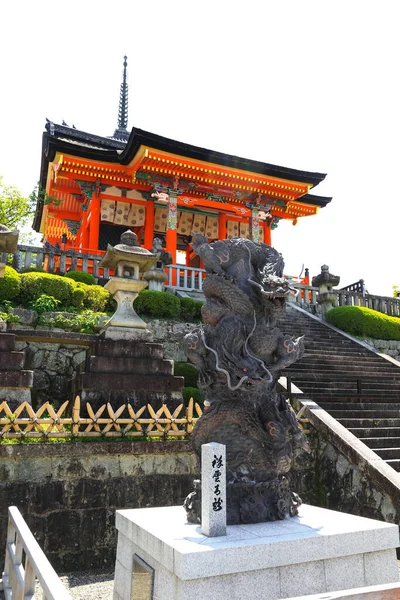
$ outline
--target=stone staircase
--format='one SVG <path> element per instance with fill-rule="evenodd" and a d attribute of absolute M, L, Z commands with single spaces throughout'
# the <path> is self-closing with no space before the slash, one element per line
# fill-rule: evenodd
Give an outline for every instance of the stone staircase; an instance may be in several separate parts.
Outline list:
<path fill-rule="evenodd" d="M 354 341 L 302 310 L 289 305 L 286 316 L 278 323 L 283 332 L 296 336 L 305 335 L 305 354 L 302 359 L 283 372 L 304 393 L 305 397 L 313 400 L 396 470 L 400 472 L 400 366 L 383 358 L 363 345 Z"/>

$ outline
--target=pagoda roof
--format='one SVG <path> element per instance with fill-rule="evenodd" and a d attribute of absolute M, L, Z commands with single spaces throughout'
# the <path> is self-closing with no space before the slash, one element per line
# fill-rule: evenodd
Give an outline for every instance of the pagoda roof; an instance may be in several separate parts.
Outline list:
<path fill-rule="evenodd" d="M 307 184 L 310 190 L 326 178 L 326 174 L 294 169 L 239 157 L 203 148 L 174 140 L 133 127 L 127 142 L 113 137 L 104 137 L 88 133 L 69 126 L 65 124 L 59 125 L 48 120 L 43 135 L 40 183 L 45 190 L 49 164 L 54 160 L 57 153 L 71 155 L 83 159 L 117 164 L 122 167 L 134 162 L 143 149 L 154 150 L 184 159 L 217 165 L 220 167 L 244 171 L 254 174 Z M 297 199 L 297 202 L 323 207 L 332 199 L 307 193 Z M 38 202 L 33 224 L 34 229 L 39 230 L 43 207 L 43 200 Z"/>
<path fill-rule="evenodd" d="M 133 127 L 128 141 L 124 150 L 119 157 L 121 164 L 126 165 L 134 158 L 141 146 L 145 146 L 168 153 L 179 155 L 183 157 L 215 164 L 220 166 L 233 168 L 259 174 L 307 183 L 313 187 L 325 179 L 326 174 L 298 170 L 235 156 L 177 141 Z"/>

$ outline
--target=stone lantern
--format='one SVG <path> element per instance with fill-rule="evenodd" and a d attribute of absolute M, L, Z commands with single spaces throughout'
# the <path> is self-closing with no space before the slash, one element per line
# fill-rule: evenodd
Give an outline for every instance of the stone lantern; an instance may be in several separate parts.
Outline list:
<path fill-rule="evenodd" d="M 148 281 L 150 290 L 160 291 L 164 291 L 164 285 L 168 278 L 167 274 L 165 272 L 165 266 L 172 263 L 172 256 L 170 252 L 165 251 L 162 247 L 162 242 L 157 236 L 153 240 L 151 252 L 157 257 L 156 263 L 147 271 L 143 274 L 144 279 Z"/>
<path fill-rule="evenodd" d="M 322 265 L 320 274 L 312 278 L 312 286 L 319 287 L 317 303 L 321 306 L 322 318 L 325 318 L 327 312 L 334 306 L 336 295 L 332 290 L 333 286 L 337 286 L 340 281 L 340 277 L 329 273 L 329 267 L 326 265 Z"/>
<path fill-rule="evenodd" d="M 7 254 L 14 254 L 17 250 L 19 231 L 11 231 L 4 225 L 0 224 L 0 277 L 4 277 L 5 265 L 5 261 L 1 255 L 4 253 Z"/>
<path fill-rule="evenodd" d="M 117 339 L 139 338 L 146 339 L 151 335 L 146 328 L 146 323 L 138 316 L 133 307 L 133 303 L 140 292 L 148 286 L 148 282 L 140 279 L 140 274 L 152 267 L 157 260 L 157 256 L 138 245 L 136 234 L 129 230 L 122 234 L 120 239 L 121 243 L 115 246 L 108 245 L 106 253 L 100 262 L 99 267 L 114 269 L 115 275 L 111 277 L 105 286 L 117 301 L 117 310 L 106 325 L 106 337 Z"/>

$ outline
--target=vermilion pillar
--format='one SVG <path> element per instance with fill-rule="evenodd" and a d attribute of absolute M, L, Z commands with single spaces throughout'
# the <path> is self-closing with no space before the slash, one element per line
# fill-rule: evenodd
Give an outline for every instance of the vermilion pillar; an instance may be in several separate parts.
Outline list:
<path fill-rule="evenodd" d="M 81 235 L 80 236 L 80 246 L 84 249 L 88 249 L 89 247 L 89 237 L 88 218 L 87 207 L 85 207 L 86 209 L 82 214 L 82 222 L 80 230 Z"/>
<path fill-rule="evenodd" d="M 166 251 L 171 253 L 173 262 L 173 264 L 176 264 L 177 242 L 177 196 L 176 192 L 170 191 L 168 198 L 167 214 L 166 235 Z"/>
<path fill-rule="evenodd" d="M 264 224 L 264 243 L 268 245 L 271 245 L 271 231 L 270 227 L 266 224 Z"/>
<path fill-rule="evenodd" d="M 220 212 L 219 216 L 218 227 L 218 240 L 222 240 L 226 239 L 226 235 L 227 215 Z"/>
<path fill-rule="evenodd" d="M 155 213 L 155 206 L 153 200 L 147 199 L 145 207 L 145 223 L 144 244 L 145 248 L 149 250 L 151 249 L 153 240 L 154 233 Z"/>
<path fill-rule="evenodd" d="M 90 221 L 89 242 L 89 250 L 98 250 L 99 239 L 100 217 L 100 199 L 97 194 L 93 193 L 92 198 L 90 203 L 91 211 Z"/>

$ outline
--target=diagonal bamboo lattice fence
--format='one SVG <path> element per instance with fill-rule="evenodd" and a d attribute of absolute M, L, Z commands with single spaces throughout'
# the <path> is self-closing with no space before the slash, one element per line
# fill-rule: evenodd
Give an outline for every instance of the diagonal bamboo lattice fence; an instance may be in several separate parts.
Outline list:
<path fill-rule="evenodd" d="M 110 404 L 104 404 L 95 413 L 89 403 L 86 404 L 85 417 L 81 413 L 81 401 L 78 395 L 70 408 L 70 401 L 65 401 L 57 411 L 48 401 L 35 411 L 29 403 L 23 402 L 13 413 L 5 400 L 0 405 L 0 440 L 15 438 L 24 439 L 39 438 L 43 439 L 98 438 L 116 437 L 128 439 L 142 437 L 170 439 L 190 435 L 197 420 L 202 414 L 201 407 L 191 399 L 186 407 L 181 403 L 172 413 L 164 403 L 156 412 L 151 405 L 146 405 L 135 411 L 130 404 L 125 404 L 114 411 Z"/>

